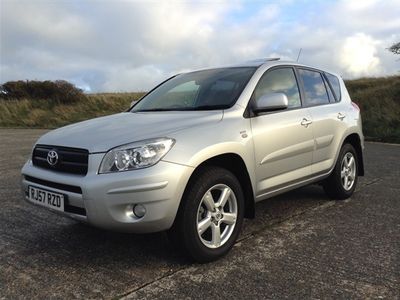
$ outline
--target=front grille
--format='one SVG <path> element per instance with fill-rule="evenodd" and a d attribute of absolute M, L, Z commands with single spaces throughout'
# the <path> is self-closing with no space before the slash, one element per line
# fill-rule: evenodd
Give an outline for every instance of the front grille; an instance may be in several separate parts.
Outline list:
<path fill-rule="evenodd" d="M 61 190 L 68 191 L 73 193 L 82 194 L 82 189 L 78 186 L 69 185 L 45 180 L 26 175 L 24 177 L 27 181 L 31 182 L 50 187 Z"/>
<path fill-rule="evenodd" d="M 70 205 L 69 204 L 65 204 L 64 211 L 70 213 L 83 216 L 86 216 L 86 209 L 84 208 L 79 207 Z"/>
<path fill-rule="evenodd" d="M 65 147 L 44 145 L 38 145 L 33 149 L 32 159 L 33 165 L 43 168 L 52 170 L 60 172 L 76 174 L 82 175 L 86 175 L 88 170 L 88 157 L 89 153 L 87 150 L 83 149 Z M 48 153 L 53 150 L 57 152 L 58 158 L 57 162 L 53 165 L 49 164 L 47 160 Z"/>

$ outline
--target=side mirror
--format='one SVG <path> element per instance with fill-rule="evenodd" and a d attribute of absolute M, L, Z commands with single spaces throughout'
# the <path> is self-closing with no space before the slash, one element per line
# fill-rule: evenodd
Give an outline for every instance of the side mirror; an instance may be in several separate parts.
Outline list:
<path fill-rule="evenodd" d="M 288 100 L 287 96 L 283 93 L 269 93 L 262 96 L 257 100 L 256 99 L 255 104 L 252 110 L 256 113 L 273 111 L 287 109 L 288 107 Z"/>

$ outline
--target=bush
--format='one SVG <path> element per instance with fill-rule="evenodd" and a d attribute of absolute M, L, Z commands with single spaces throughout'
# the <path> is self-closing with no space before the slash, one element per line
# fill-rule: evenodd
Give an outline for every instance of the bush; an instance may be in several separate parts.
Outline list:
<path fill-rule="evenodd" d="M 75 103 L 85 98 L 83 91 L 72 84 L 64 80 L 50 81 L 23 81 L 9 81 L 0 86 L 0 99 L 9 100 L 15 100 L 27 98 L 37 100 L 41 99 L 50 101 L 55 103 L 64 104 Z"/>

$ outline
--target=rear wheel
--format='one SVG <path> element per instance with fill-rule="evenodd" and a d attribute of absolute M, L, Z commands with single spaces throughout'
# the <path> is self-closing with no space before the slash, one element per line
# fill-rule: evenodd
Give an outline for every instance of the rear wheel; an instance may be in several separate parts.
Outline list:
<path fill-rule="evenodd" d="M 169 236 L 173 243 L 198 262 L 206 262 L 214 260 L 226 254 L 232 247 L 240 231 L 243 219 L 244 199 L 241 187 L 235 176 L 227 170 L 217 167 L 205 167 L 200 171 L 190 183 L 183 197 L 181 205 L 174 224 L 169 232 Z"/>
<path fill-rule="evenodd" d="M 358 179 L 358 160 L 356 152 L 354 148 L 351 144 L 344 144 L 340 152 L 339 156 L 334 169 L 328 178 L 324 181 L 323 185 L 324 189 L 328 196 L 334 199 L 340 199 L 338 200 L 349 198 L 353 193 L 356 187 Z"/>

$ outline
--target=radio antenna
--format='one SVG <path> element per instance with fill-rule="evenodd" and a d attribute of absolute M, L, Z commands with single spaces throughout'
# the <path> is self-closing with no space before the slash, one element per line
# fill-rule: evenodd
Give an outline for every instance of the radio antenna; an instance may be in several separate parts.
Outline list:
<path fill-rule="evenodd" d="M 297 58 L 296 62 L 298 62 L 302 51 L 302 48 L 300 48 Z"/>

